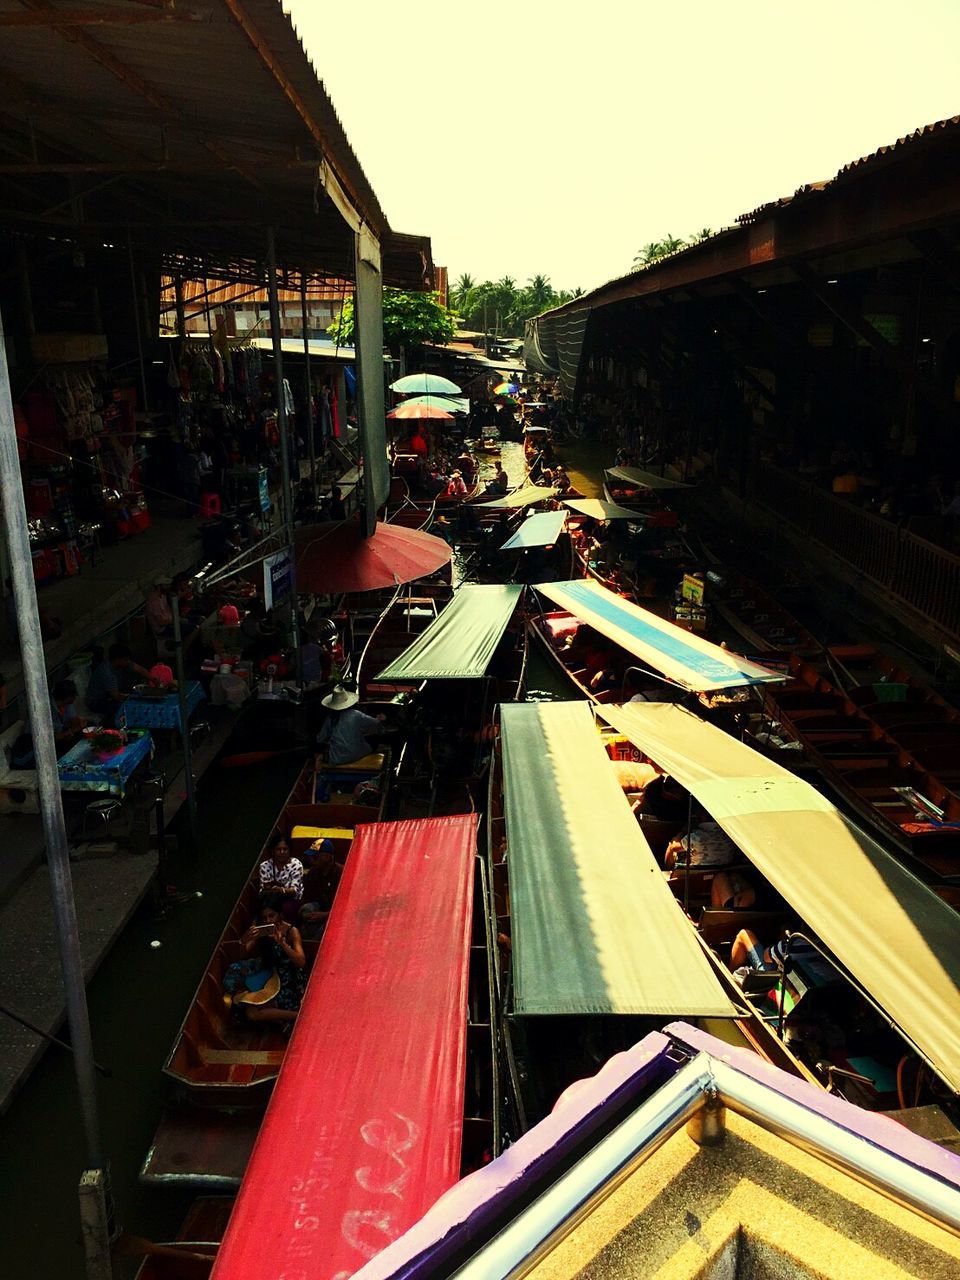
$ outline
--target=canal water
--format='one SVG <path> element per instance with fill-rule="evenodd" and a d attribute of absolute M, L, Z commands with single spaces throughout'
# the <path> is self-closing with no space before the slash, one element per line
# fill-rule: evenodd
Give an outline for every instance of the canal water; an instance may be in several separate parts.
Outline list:
<path fill-rule="evenodd" d="M 154 902 L 145 902 L 105 960 L 88 990 L 96 1060 L 111 1073 L 98 1083 L 102 1126 L 119 1219 L 126 1233 L 162 1241 L 175 1235 L 194 1193 L 140 1186 L 137 1175 L 170 1092 L 160 1070 L 221 930 L 300 767 L 298 757 L 283 757 L 241 770 L 212 769 L 203 779 L 200 795 L 198 852 L 180 851 L 171 858 L 168 877 L 178 894 L 159 915 Z M 84 1280 L 76 1188 L 84 1157 L 71 1058 L 55 1046 L 48 1051 L 0 1123 L 0 1273 L 4 1280 L 31 1276 L 63 1280 Z M 601 493 L 602 462 L 592 445 L 561 445 L 560 455 L 575 487 L 589 497 Z M 532 650 L 528 684 L 532 697 L 568 697 L 550 665 Z M 512 483 L 521 482 L 525 472 L 522 444 L 504 442 L 502 459 Z M 137 1263 L 132 1260 L 120 1274 L 134 1275 Z"/>
<path fill-rule="evenodd" d="M 302 764 L 298 757 L 284 757 L 240 770 L 213 769 L 205 776 L 200 795 L 198 853 L 178 852 L 171 860 L 170 877 L 182 898 L 160 915 L 146 902 L 114 946 L 90 986 L 89 999 L 96 1060 L 114 1074 L 100 1081 L 99 1096 L 105 1149 L 110 1159 L 119 1217 L 126 1231 L 158 1241 L 173 1237 L 192 1199 L 191 1194 L 139 1186 L 138 1172 L 158 1122 L 167 1090 L 161 1068 L 218 936 Z M 84 1157 L 71 1061 L 66 1051 L 51 1047 L 0 1124 L 0 1275 L 11 1280 L 29 1277 L 83 1280 L 83 1255 L 80 1242 L 76 1186 Z"/>

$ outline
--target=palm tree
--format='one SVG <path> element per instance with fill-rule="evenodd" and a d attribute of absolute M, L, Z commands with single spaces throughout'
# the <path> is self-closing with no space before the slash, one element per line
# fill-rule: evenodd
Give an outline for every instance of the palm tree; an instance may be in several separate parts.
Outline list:
<path fill-rule="evenodd" d="M 661 252 L 659 256 L 664 257 L 678 251 L 687 246 L 687 242 L 668 233 L 660 245 Z"/>
<path fill-rule="evenodd" d="M 689 242 L 691 245 L 699 243 L 711 237 L 714 233 L 711 228 L 707 227 L 699 230 L 693 233 L 689 236 Z"/>
<path fill-rule="evenodd" d="M 662 254 L 662 246 L 660 242 L 649 242 L 639 250 L 634 259 L 634 268 L 638 269 L 649 265 L 658 259 Z"/>
<path fill-rule="evenodd" d="M 458 311 L 462 313 L 466 307 L 471 290 L 475 288 L 475 282 L 472 276 L 467 273 L 462 273 L 455 283 L 453 288 L 452 297 Z"/>
<path fill-rule="evenodd" d="M 548 278 L 541 274 L 537 274 L 530 278 L 528 287 L 526 291 L 526 301 L 533 310 L 533 314 L 538 314 L 549 307 L 556 296 Z"/>

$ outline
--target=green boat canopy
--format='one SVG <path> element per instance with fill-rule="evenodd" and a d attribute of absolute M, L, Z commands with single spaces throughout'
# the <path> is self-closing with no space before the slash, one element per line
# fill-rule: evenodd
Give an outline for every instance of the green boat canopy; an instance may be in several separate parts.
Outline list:
<path fill-rule="evenodd" d="M 595 499 L 563 499 L 565 505 L 578 514 L 591 517 L 599 521 L 620 520 L 630 520 L 636 523 L 642 523 L 644 519 L 642 512 L 631 510 L 610 501 Z"/>
<path fill-rule="evenodd" d="M 517 530 L 502 546 L 500 550 L 523 550 L 534 547 L 551 546 L 556 542 L 562 531 L 566 520 L 566 513 L 562 511 L 556 512 L 551 511 L 528 516 L 521 524 Z"/>
<path fill-rule="evenodd" d="M 734 1017 L 736 1013 L 693 929 L 667 885 L 621 789 L 586 702 L 501 705 L 503 778 L 512 927 L 513 1011 L 523 1015 L 578 1014 L 618 1014 Z"/>
<path fill-rule="evenodd" d="M 512 616 L 523 589 L 522 585 L 513 584 L 463 586 L 435 620 L 402 655 L 386 667 L 376 678 L 382 681 L 479 678 L 484 675 L 490 660 Z"/>
<path fill-rule="evenodd" d="M 622 707 L 604 705 L 597 709 L 602 717 L 687 788 L 952 1089 L 960 1093 L 960 919 L 952 909 L 810 785 L 747 746 L 674 704 L 632 703 Z"/>
<path fill-rule="evenodd" d="M 625 466 L 606 469 L 603 475 L 645 488 L 653 490 L 671 490 L 691 487 L 688 483 L 652 473 L 634 467 Z"/>
<path fill-rule="evenodd" d="M 536 589 L 564 609 L 602 634 L 642 662 L 688 690 L 700 692 L 784 680 L 783 676 L 722 648 L 628 601 L 622 596 L 591 580 L 537 583 Z"/>
<path fill-rule="evenodd" d="M 487 509 L 519 509 L 548 499 L 556 496 L 556 489 L 532 484 L 523 484 L 503 497 L 489 501 L 473 503 L 472 505 Z"/>

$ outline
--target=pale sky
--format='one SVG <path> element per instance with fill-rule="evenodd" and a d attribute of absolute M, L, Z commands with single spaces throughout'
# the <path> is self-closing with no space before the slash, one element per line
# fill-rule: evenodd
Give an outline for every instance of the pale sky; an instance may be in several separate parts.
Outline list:
<path fill-rule="evenodd" d="M 809 182 L 832 177 L 841 166 L 930 122 L 960 113 L 960 0 L 690 0 L 674 5 L 638 0 L 522 0 L 513 4 L 467 4 L 459 0 L 285 0 L 341 121 L 394 230 L 430 235 L 435 262 L 479 279 L 547 274 L 556 288 L 591 287 L 629 271 L 636 251 L 647 241 L 731 224 L 738 215 Z"/>

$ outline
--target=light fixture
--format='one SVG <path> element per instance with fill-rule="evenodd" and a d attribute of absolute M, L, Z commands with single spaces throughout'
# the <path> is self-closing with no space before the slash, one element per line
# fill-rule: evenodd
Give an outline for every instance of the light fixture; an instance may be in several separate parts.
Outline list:
<path fill-rule="evenodd" d="M 758 289 L 757 292 L 759 294 L 765 294 L 767 291 L 767 289 Z"/>
<path fill-rule="evenodd" d="M 925 344 L 928 343 L 932 342 L 932 338 L 928 337 L 922 337 L 921 342 Z"/>
<path fill-rule="evenodd" d="M 829 279 L 825 282 L 829 285 L 836 285 L 839 281 L 835 278 Z"/>

